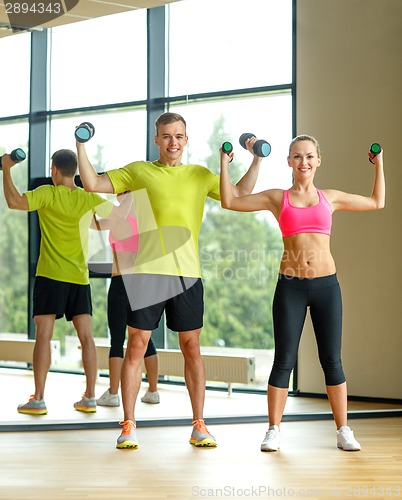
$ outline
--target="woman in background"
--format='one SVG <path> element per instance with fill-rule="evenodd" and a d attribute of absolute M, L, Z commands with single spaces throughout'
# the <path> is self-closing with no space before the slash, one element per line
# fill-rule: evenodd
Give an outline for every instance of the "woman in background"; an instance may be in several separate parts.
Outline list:
<path fill-rule="evenodd" d="M 127 322 L 127 312 L 130 307 L 129 299 L 123 277 L 132 275 L 138 249 L 138 228 L 135 216 L 131 192 L 125 192 L 117 195 L 117 200 L 119 204 L 114 207 L 108 218 L 96 219 L 91 227 L 98 230 L 109 230 L 109 241 L 113 254 L 112 278 L 108 293 L 108 323 L 111 340 L 111 346 L 109 354 L 109 368 L 110 386 L 106 392 L 96 401 L 99 406 L 120 406 L 120 398 L 118 393 L 124 354 L 123 346 L 125 341 Z M 141 401 L 145 403 L 157 404 L 161 401 L 157 390 L 158 374 L 158 355 L 153 341 L 151 337 L 144 357 L 144 361 L 149 387 Z"/>

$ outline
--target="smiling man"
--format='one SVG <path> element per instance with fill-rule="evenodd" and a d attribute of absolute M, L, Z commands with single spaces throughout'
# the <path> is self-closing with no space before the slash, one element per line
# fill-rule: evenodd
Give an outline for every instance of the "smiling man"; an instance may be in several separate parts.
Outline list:
<path fill-rule="evenodd" d="M 131 309 L 128 313 L 128 341 L 121 377 L 121 387 L 124 412 L 123 429 L 117 441 L 117 448 L 138 448 L 134 410 L 141 382 L 141 363 L 152 331 L 157 327 L 164 311 L 167 326 L 178 333 L 180 346 L 185 362 L 184 375 L 191 402 L 193 414 L 193 429 L 189 443 L 201 447 L 216 447 L 216 441 L 206 428 L 203 417 L 205 393 L 205 370 L 200 352 L 200 336 L 203 323 L 203 290 L 198 251 L 198 239 L 206 198 L 220 199 L 219 177 L 203 166 L 182 164 L 182 157 L 188 141 L 185 119 L 178 114 L 169 112 L 161 115 L 156 121 L 156 133 L 154 140 L 159 149 L 159 159 L 155 161 L 140 161 L 131 163 L 122 168 L 98 175 L 88 160 L 84 143 L 77 143 L 79 169 L 84 188 L 88 191 L 108 193 L 117 193 L 130 190 L 133 196 L 140 234 L 138 253 L 130 282 L 126 283 Z M 252 138 L 247 143 L 247 147 L 253 155 L 253 160 L 246 174 L 232 188 L 236 196 L 249 194 L 254 187 L 262 159 L 253 154 L 252 147 L 256 139 Z"/>

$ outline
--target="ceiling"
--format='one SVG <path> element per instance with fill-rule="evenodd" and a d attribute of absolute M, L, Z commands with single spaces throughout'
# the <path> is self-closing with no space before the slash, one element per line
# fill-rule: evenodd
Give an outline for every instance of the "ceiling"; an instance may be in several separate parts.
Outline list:
<path fill-rule="evenodd" d="M 0 38 L 21 32 L 39 30 L 76 22 L 118 13 L 140 9 L 156 7 L 172 3 L 179 0 L 0 0 Z M 32 10 L 26 13 L 17 10 L 19 6 L 25 6 L 29 5 Z M 43 5 L 49 9 L 43 13 L 39 13 L 39 9 L 43 9 Z"/>

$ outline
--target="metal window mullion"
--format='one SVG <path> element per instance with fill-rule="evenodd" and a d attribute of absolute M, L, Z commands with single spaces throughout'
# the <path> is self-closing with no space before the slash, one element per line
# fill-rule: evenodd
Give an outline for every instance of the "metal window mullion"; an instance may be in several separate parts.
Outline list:
<path fill-rule="evenodd" d="M 45 177 L 46 173 L 47 153 L 46 115 L 47 101 L 47 83 L 48 79 L 47 70 L 48 66 L 47 61 L 47 55 L 48 41 L 47 30 L 36 31 L 31 34 L 31 57 L 30 90 L 29 135 L 29 140 L 28 147 L 29 151 L 28 164 L 28 186 L 30 190 L 35 178 L 41 177 Z M 32 308 L 33 290 L 36 267 L 39 254 L 40 234 L 37 212 L 28 214 L 28 233 L 29 237 L 28 260 L 28 338 L 35 338 L 35 327 L 32 316 Z"/>
<path fill-rule="evenodd" d="M 165 21 L 166 17 L 165 12 L 165 6 L 152 8 L 147 10 L 147 140 L 146 155 L 148 160 L 154 160 L 158 158 L 159 153 L 154 141 L 154 124 L 157 117 L 164 112 L 165 102 L 165 56 L 166 52 Z"/>
<path fill-rule="evenodd" d="M 165 6 L 152 8 L 147 10 L 147 117 L 146 158 L 151 161 L 159 158 L 159 151 L 154 142 L 155 129 L 154 126 L 155 121 L 160 114 L 164 112 L 165 106 L 165 69 L 166 39 L 165 32 L 166 28 L 165 21 L 166 17 L 165 12 Z M 152 334 L 153 339 L 157 348 L 166 348 L 166 335 L 165 316 L 163 315 L 159 324 Z"/>

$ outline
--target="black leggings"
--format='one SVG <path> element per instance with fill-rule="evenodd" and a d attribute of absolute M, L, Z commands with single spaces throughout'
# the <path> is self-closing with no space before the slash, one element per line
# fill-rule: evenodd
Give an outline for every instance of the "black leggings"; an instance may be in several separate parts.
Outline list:
<path fill-rule="evenodd" d="M 117 357 L 124 358 L 124 352 L 123 347 L 126 334 L 128 312 L 131 310 L 126 290 L 122 276 L 113 276 L 111 282 L 108 293 L 108 305 L 107 309 L 108 317 L 108 323 L 111 339 L 111 346 L 109 354 L 109 357 Z M 158 353 L 157 352 L 153 340 L 150 338 L 144 358 Z"/>
<path fill-rule="evenodd" d="M 291 371 L 295 366 L 299 344 L 306 315 L 307 309 L 309 307 L 317 343 L 320 363 L 324 372 L 326 385 L 337 385 L 345 382 L 345 376 L 342 368 L 341 357 L 342 313 L 342 302 L 340 289 L 336 274 L 328 276 L 310 279 L 293 277 L 280 274 L 273 301 L 273 312 L 275 351 L 273 367 L 269 379 L 269 384 L 279 388 L 288 388 Z"/>

